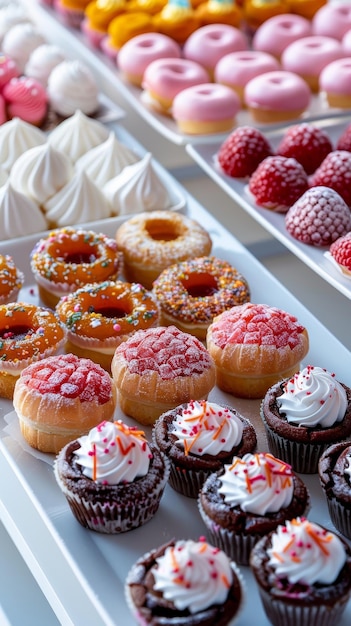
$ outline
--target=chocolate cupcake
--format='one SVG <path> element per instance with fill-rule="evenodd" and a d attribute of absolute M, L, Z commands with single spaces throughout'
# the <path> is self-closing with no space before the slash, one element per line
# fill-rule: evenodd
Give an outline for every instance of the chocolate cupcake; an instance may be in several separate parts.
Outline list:
<path fill-rule="evenodd" d="M 319 461 L 319 475 L 320 481 L 327 503 L 329 512 L 331 519 L 337 530 L 351 540 L 351 442 L 347 441 L 331 445 L 323 453 Z"/>
<path fill-rule="evenodd" d="M 143 432 L 120 421 L 112 422 L 104 421 L 98 426 L 92 429 L 89 434 L 67 444 L 56 457 L 54 471 L 57 482 L 65 496 L 74 515 L 81 525 L 102 533 L 116 534 L 134 529 L 149 521 L 156 514 L 169 474 L 169 465 L 163 454 L 152 444 L 147 443 Z"/>
<path fill-rule="evenodd" d="M 166 455 L 170 462 L 170 472 L 169 483 L 172 488 L 186 496 L 197 499 L 199 491 L 207 477 L 212 473 L 221 469 L 225 463 L 230 463 L 234 455 L 241 456 L 256 449 L 257 440 L 255 430 L 251 423 L 231 407 L 207 401 L 193 401 L 180 405 L 160 416 L 153 428 L 153 440 L 160 450 Z"/>
<path fill-rule="evenodd" d="M 260 538 L 288 520 L 307 513 L 310 502 L 309 492 L 301 479 L 291 471 L 291 467 L 268 453 L 246 454 L 242 458 L 234 457 L 232 463 L 219 472 L 209 476 L 199 494 L 199 510 L 206 527 L 210 541 L 216 546 L 225 551 L 230 558 L 240 564 L 248 565 L 251 550 Z"/>
<path fill-rule="evenodd" d="M 317 473 L 319 459 L 324 450 L 330 445 L 350 437 L 351 433 L 351 389 L 344 384 L 337 381 L 335 375 L 323 368 L 309 365 L 293 376 L 278 383 L 271 387 L 266 394 L 261 405 L 261 416 L 265 427 L 269 449 L 274 455 L 290 464 L 297 473 Z"/>
<path fill-rule="evenodd" d="M 132 567 L 126 579 L 126 598 L 131 611 L 137 623 L 143 626 L 166 626 L 186 624 L 186 626 L 225 626 L 238 616 L 242 606 L 244 594 L 242 578 L 239 569 L 223 552 L 204 541 L 180 540 L 170 542 L 142 556 Z"/>
<path fill-rule="evenodd" d="M 266 615 L 273 626 L 337 626 L 340 622 L 341 618 L 351 594 L 351 549 L 343 539 L 325 528 L 305 519 L 299 518 L 288 522 L 263 538 L 253 548 L 250 559 L 250 565 L 256 581 Z"/>

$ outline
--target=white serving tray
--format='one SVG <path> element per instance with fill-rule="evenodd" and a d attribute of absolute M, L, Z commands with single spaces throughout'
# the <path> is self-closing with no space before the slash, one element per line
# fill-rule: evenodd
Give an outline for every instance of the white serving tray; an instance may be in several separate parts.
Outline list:
<path fill-rule="evenodd" d="M 141 90 L 124 80 L 115 63 L 110 60 L 98 49 L 91 46 L 84 34 L 77 29 L 69 28 L 61 22 L 57 13 L 49 7 L 45 6 L 36 0 L 22 0 L 23 4 L 28 5 L 28 9 L 42 30 L 50 32 L 50 41 L 62 46 L 69 54 L 87 62 L 93 70 L 103 92 L 113 100 L 122 96 L 141 117 L 153 128 L 168 140 L 177 145 L 184 145 L 188 143 L 195 145 L 220 140 L 225 134 L 190 135 L 182 133 L 178 130 L 176 122 L 170 117 L 158 113 L 150 109 L 146 103 Z M 306 120 L 313 120 L 338 115 L 342 116 L 349 115 L 350 111 L 341 110 L 329 107 L 321 94 L 312 96 L 310 106 L 301 119 Z M 255 125 L 251 116 L 246 110 L 241 110 L 236 117 L 235 125 L 239 126 L 247 124 Z M 260 128 L 274 128 L 286 126 L 286 123 L 260 125 Z"/>
<path fill-rule="evenodd" d="M 26 446 L 21 436 L 11 402 L 3 400 L 0 404 L 0 517 L 62 624 L 72 626 L 83 624 L 90 626 L 132 626 L 133 622 L 125 602 L 123 590 L 126 575 L 131 565 L 141 554 L 171 538 L 198 538 L 206 533 L 194 501 L 177 494 L 167 485 L 159 510 L 153 519 L 143 527 L 119 536 L 106 536 L 83 529 L 74 518 L 54 479 L 52 468 L 53 456 L 37 453 Z M 310 350 L 305 363 L 320 365 L 334 371 L 339 379 L 351 386 L 350 352 L 301 304 L 232 236 L 204 209 L 192 198 L 188 197 L 188 214 L 207 228 L 213 240 L 213 254 L 229 261 L 247 278 L 251 288 L 253 302 L 263 302 L 280 307 L 296 315 L 307 328 L 310 336 Z M 239 624 L 243 626 L 268 626 L 249 567 L 242 567 L 247 589 L 247 597 Z M 259 401 L 237 399 L 214 388 L 209 399 L 230 404 L 250 419 L 257 429 L 259 451 L 266 451 L 266 442 L 259 416 Z M 33 302 L 38 302 L 28 263 L 28 256 L 35 242 L 34 236 L 4 246 L 4 252 L 10 252 L 26 274 L 26 283 L 20 298 Z M 313 500 L 309 518 L 333 529 L 316 475 L 304 476 Z M 118 225 L 111 223 L 101 223 L 96 227 L 112 237 Z M 350 602 L 339 626 L 347 626 L 351 619 Z M 116 416 L 133 423 L 117 409 Z"/>
<path fill-rule="evenodd" d="M 328 248 L 320 248 L 302 243 L 292 237 L 285 228 L 285 215 L 257 206 L 246 191 L 247 181 L 230 177 L 221 170 L 215 158 L 222 143 L 218 142 L 199 145 L 188 144 L 186 148 L 187 152 L 209 177 L 213 179 L 233 200 L 287 248 L 320 276 L 344 295 L 351 300 L 351 277 L 347 278 L 325 255 Z M 317 121 L 316 125 L 326 130 L 334 145 L 336 140 L 351 122 L 350 118 L 341 120 L 339 117 Z M 284 129 L 275 129 L 264 133 L 271 143 L 273 148 L 277 146 L 284 132 Z"/>

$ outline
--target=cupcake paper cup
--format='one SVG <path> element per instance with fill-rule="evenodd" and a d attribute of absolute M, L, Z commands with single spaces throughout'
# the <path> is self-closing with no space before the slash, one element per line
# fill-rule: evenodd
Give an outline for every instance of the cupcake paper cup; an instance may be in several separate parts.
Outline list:
<path fill-rule="evenodd" d="M 195 499 L 198 497 L 199 492 L 210 472 L 206 472 L 202 470 L 196 471 L 182 468 L 171 462 L 170 465 L 169 485 L 176 491 L 187 497 Z"/>
<path fill-rule="evenodd" d="M 326 498 L 329 514 L 333 523 L 337 530 L 349 539 L 351 539 L 351 510 L 348 509 L 335 498 Z"/>

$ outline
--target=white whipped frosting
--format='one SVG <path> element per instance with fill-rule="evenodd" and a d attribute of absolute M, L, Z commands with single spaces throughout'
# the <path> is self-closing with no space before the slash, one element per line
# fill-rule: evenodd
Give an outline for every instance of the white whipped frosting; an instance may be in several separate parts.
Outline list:
<path fill-rule="evenodd" d="M 40 232 L 46 230 L 48 226 L 47 222 L 41 210 L 35 202 L 13 188 L 9 181 L 0 188 L 0 231 L 2 239 L 8 239 Z"/>
<path fill-rule="evenodd" d="M 18 24 L 25 23 L 31 23 L 30 17 L 22 5 L 16 2 L 8 2 L 0 5 L 0 42 L 2 43 L 4 37 L 12 27 Z"/>
<path fill-rule="evenodd" d="M 24 74 L 39 81 L 46 88 L 50 73 L 57 65 L 65 60 L 66 56 L 63 50 L 59 47 L 53 44 L 43 43 L 33 50 L 30 55 L 24 69 Z"/>
<path fill-rule="evenodd" d="M 67 60 L 58 64 L 51 72 L 48 80 L 47 89 L 49 100 L 54 111 L 66 117 L 73 115 L 78 109 L 87 115 L 92 114 L 97 111 L 99 105 L 98 98 L 98 87 L 94 76 L 90 69 L 86 64 L 79 60 Z"/>
<path fill-rule="evenodd" d="M 2 166 L 9 172 L 18 157 L 31 148 L 44 144 L 47 140 L 45 133 L 31 124 L 17 117 L 16 117 L 0 125 L 0 158 Z"/>
<path fill-rule="evenodd" d="M 93 480 L 100 483 L 115 485 L 125 482 L 131 483 L 135 478 L 145 476 L 149 469 L 151 454 L 144 432 L 135 427 L 128 426 L 121 421 L 111 422 L 105 421 L 91 430 L 88 434 L 79 438 L 80 448 L 75 451 L 77 462 L 81 467 L 84 475 Z"/>
<path fill-rule="evenodd" d="M 190 453 L 199 456 L 206 454 L 215 456 L 222 451 L 230 451 L 241 442 L 243 430 L 243 422 L 233 412 L 215 403 L 204 401 L 192 401 L 187 404 L 186 408 L 182 409 L 173 423 L 172 434 L 177 437 L 177 444 L 184 448 L 186 454 Z"/>
<path fill-rule="evenodd" d="M 162 593 L 164 598 L 172 602 L 178 610 L 188 609 L 193 614 L 201 611 L 215 604 L 221 604 L 226 601 L 229 589 L 233 580 L 233 573 L 229 559 L 224 552 L 202 541 L 196 542 L 192 540 L 179 540 L 172 546 L 167 547 L 164 554 L 156 559 L 157 566 L 151 569 L 155 580 L 154 589 Z"/>
<path fill-rule="evenodd" d="M 141 158 L 119 141 L 112 130 L 107 139 L 95 147 L 92 148 L 80 157 L 76 163 L 76 169 L 85 171 L 89 178 L 94 181 L 99 188 L 103 187 L 108 181 L 118 176 L 125 167 L 137 162 Z"/>
<path fill-rule="evenodd" d="M 45 37 L 39 32 L 35 26 L 30 23 L 20 23 L 11 27 L 9 31 L 4 36 L 2 43 L 2 52 L 14 60 L 21 73 L 23 73 L 27 62 L 32 52 L 39 46 L 45 43 Z"/>
<path fill-rule="evenodd" d="M 286 507 L 290 504 L 293 496 L 294 487 L 291 466 L 267 453 L 248 454 L 241 458 L 234 457 L 231 465 L 225 465 L 224 474 L 219 477 L 221 485 L 218 491 L 222 494 L 226 503 L 230 506 L 239 506 L 244 511 L 259 515 L 277 511 Z"/>
<path fill-rule="evenodd" d="M 152 153 L 146 153 L 144 157 L 135 163 L 124 168 L 120 174 L 106 183 L 103 188 L 103 191 L 110 203 L 114 214 L 121 215 L 157 210 L 169 209 L 172 204 L 169 194 L 165 186 L 156 173 L 152 164 Z"/>
<path fill-rule="evenodd" d="M 9 176 L 7 171 L 6 171 L 2 165 L 0 165 L 0 187 L 4 185 L 7 181 Z"/>
<path fill-rule="evenodd" d="M 346 391 L 340 383 L 336 380 L 335 375 L 320 367 L 308 366 L 297 373 L 286 382 L 283 394 L 277 398 L 277 403 L 281 412 L 285 413 L 287 421 L 292 424 L 310 427 L 319 426 L 323 428 L 330 427 L 344 418 L 348 403 Z"/>
<path fill-rule="evenodd" d="M 42 205 L 71 179 L 74 172 L 72 163 L 65 154 L 57 150 L 47 142 L 46 143 L 29 149 L 18 158 L 11 169 L 10 180 L 14 188 L 31 198 L 40 205 Z"/>
<path fill-rule="evenodd" d="M 52 225 L 61 227 L 105 219 L 111 215 L 111 208 L 102 192 L 87 176 L 84 172 L 77 172 L 64 187 L 63 187 L 43 205 L 48 222 Z"/>
<path fill-rule="evenodd" d="M 280 578 L 287 578 L 291 584 L 299 583 L 310 585 L 317 583 L 324 584 L 332 584 L 336 579 L 346 560 L 346 554 L 343 544 L 335 534 L 322 528 L 318 525 L 302 518 L 298 518 L 291 521 L 287 521 L 285 526 L 279 526 L 272 536 L 272 547 L 267 551 L 269 558 L 268 564 L 275 570 L 275 574 Z"/>
<path fill-rule="evenodd" d="M 66 154 L 71 160 L 74 163 L 83 155 L 91 149 L 97 146 L 106 140 L 109 134 L 108 130 L 102 123 L 87 116 L 81 110 L 77 110 L 74 114 L 59 124 L 50 134 L 48 140 L 51 145 L 58 150 Z"/>

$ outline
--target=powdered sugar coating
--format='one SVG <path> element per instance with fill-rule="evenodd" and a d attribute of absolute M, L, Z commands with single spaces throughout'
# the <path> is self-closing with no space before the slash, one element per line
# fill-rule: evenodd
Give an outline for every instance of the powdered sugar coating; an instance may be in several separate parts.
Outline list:
<path fill-rule="evenodd" d="M 351 231 L 345 235 L 339 238 L 331 244 L 329 251 L 334 260 L 342 267 L 345 272 L 351 273 Z"/>
<path fill-rule="evenodd" d="M 242 178 L 250 176 L 265 158 L 272 155 L 273 151 L 267 139 L 260 130 L 254 127 L 246 126 L 240 126 L 233 131 L 227 138 L 220 147 L 217 157 L 219 165 L 226 174 L 233 177 Z"/>
<path fill-rule="evenodd" d="M 220 315 L 212 324 L 212 338 L 216 345 L 223 349 L 228 344 L 242 344 L 251 345 L 255 344 L 269 346 L 276 348 L 284 347 L 288 345 L 292 349 L 300 343 L 300 336 L 304 329 L 295 316 L 284 311 L 278 308 L 263 304 L 246 303 L 246 304 L 234 307 Z"/>
<path fill-rule="evenodd" d="M 312 174 L 319 166 L 323 160 L 333 149 L 331 140 L 328 134 L 325 130 L 314 125 L 314 124 L 305 122 L 288 128 L 279 144 L 277 148 L 276 153 L 282 156 L 294 158 L 302 164 L 307 174 Z"/>
<path fill-rule="evenodd" d="M 183 332 L 172 326 L 137 331 L 133 336 L 117 348 L 116 354 L 122 355 L 128 364 L 129 373 L 143 375 L 155 370 L 163 380 L 171 380 L 178 377 L 190 376 L 202 373 L 212 366 L 212 360 L 206 348 L 197 338 L 187 333 Z"/>
<path fill-rule="evenodd" d="M 331 188 L 338 192 L 345 201 L 348 206 L 351 207 L 351 153 L 344 150 L 335 150 L 328 154 L 311 178 L 310 183 L 311 186 L 326 186 Z"/>
<path fill-rule="evenodd" d="M 306 191 L 289 210 L 285 217 L 285 225 L 289 233 L 296 239 L 304 243 L 316 246 L 327 246 L 351 229 L 351 214 L 350 209 L 338 193 L 332 189 L 324 186 L 317 186 Z"/>
<path fill-rule="evenodd" d="M 303 167 L 296 159 L 280 156 L 270 156 L 263 160 L 250 178 L 248 188 L 258 205 L 280 212 L 286 212 L 291 205 L 308 189 L 308 177 Z"/>

